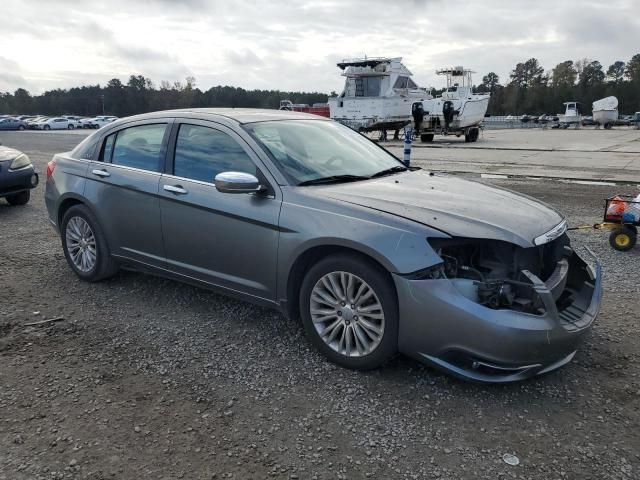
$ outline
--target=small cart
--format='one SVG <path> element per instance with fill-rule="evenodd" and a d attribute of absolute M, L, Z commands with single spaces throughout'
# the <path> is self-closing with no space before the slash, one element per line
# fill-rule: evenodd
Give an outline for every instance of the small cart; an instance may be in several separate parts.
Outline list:
<path fill-rule="evenodd" d="M 640 224 L 640 220 L 637 215 L 625 213 L 621 207 L 627 207 L 632 204 L 638 207 L 640 212 L 640 202 L 634 201 L 635 197 L 627 195 L 616 195 L 616 196 L 605 199 L 604 222 L 598 228 L 604 228 L 611 229 L 611 233 L 609 237 L 609 243 L 615 250 L 622 251 L 627 251 L 633 248 L 637 240 L 637 229 Z"/>

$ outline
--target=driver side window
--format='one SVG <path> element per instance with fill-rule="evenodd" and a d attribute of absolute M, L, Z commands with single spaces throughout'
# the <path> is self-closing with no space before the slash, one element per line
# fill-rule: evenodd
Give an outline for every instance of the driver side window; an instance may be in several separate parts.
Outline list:
<path fill-rule="evenodd" d="M 174 164 L 174 175 L 185 178 L 209 183 L 213 183 L 216 175 L 222 172 L 231 171 L 257 174 L 257 168 L 251 159 L 238 142 L 226 133 L 209 127 L 181 123 L 176 141 Z"/>

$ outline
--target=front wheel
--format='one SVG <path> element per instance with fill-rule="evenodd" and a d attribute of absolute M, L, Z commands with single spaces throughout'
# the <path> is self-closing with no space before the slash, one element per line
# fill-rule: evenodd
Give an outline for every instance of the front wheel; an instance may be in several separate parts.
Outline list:
<path fill-rule="evenodd" d="M 51 127 L 48 125 L 44 125 L 43 128 L 45 130 L 50 130 Z"/>
<path fill-rule="evenodd" d="M 88 208 L 83 205 L 74 205 L 64 214 L 60 229 L 63 249 L 67 261 L 72 270 L 83 280 L 91 282 L 99 281 L 114 275 L 118 269 L 117 265 L 111 256 L 106 239 L 97 220 Z"/>
<path fill-rule="evenodd" d="M 21 131 L 25 130 L 25 126 L 23 125 L 21 125 L 17 128 Z"/>
<path fill-rule="evenodd" d="M 306 334 L 315 347 L 334 363 L 350 369 L 366 370 L 378 367 L 394 355 L 397 351 L 398 317 L 397 298 L 393 284 L 387 272 L 367 259 L 353 255 L 340 254 L 327 257 L 316 264 L 308 271 L 301 286 L 299 302 L 302 321 Z"/>
<path fill-rule="evenodd" d="M 73 124 L 69 124 L 67 128 L 70 130 L 74 129 L 75 128 Z"/>
<path fill-rule="evenodd" d="M 15 194 L 7 196 L 6 199 L 9 204 L 13 206 L 19 206 L 27 204 L 30 198 L 30 190 L 25 190 L 25 191 Z"/>

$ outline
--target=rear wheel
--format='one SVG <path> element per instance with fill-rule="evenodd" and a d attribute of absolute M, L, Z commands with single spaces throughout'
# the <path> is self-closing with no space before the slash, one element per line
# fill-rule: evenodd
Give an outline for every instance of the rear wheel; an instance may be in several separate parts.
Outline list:
<path fill-rule="evenodd" d="M 338 254 L 327 257 L 316 264 L 308 271 L 301 286 L 299 302 L 302 321 L 307 335 L 311 342 L 331 361 L 346 368 L 365 370 L 378 367 L 397 352 L 398 312 L 396 294 L 392 282 L 388 275 L 382 268 L 359 256 L 343 254 Z"/>
<path fill-rule="evenodd" d="M 27 204 L 30 198 L 30 190 L 25 190 L 25 191 L 15 194 L 7 196 L 6 199 L 9 204 L 15 206 L 19 206 Z"/>
<path fill-rule="evenodd" d="M 17 128 L 21 131 L 25 130 L 25 126 L 23 125 L 21 125 Z"/>
<path fill-rule="evenodd" d="M 112 258 L 105 237 L 97 220 L 88 208 L 83 205 L 74 205 L 64 214 L 60 229 L 63 248 L 65 256 L 70 267 L 81 279 L 91 282 L 99 281 L 114 275 L 118 269 L 116 262 Z"/>
<path fill-rule="evenodd" d="M 67 128 L 70 130 L 74 129 L 74 125 L 73 124 L 69 124 Z"/>

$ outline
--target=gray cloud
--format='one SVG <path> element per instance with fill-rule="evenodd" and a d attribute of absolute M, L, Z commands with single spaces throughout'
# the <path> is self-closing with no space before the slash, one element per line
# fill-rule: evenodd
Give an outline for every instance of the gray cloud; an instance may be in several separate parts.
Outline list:
<path fill-rule="evenodd" d="M 606 67 L 615 60 L 626 60 L 640 50 L 640 21 L 635 0 L 611 0 L 606 3 L 594 0 L 493 0 L 470 2 L 463 0 L 348 0 L 275 0 L 267 2 L 256 0 L 113 0 L 105 2 L 2 0 L 3 10 L 0 22 L 4 45 L 18 45 L 19 49 L 3 48 L 0 63 L 0 90 L 11 90 L 24 85 L 36 91 L 93 82 L 104 83 L 112 77 L 124 78 L 131 73 L 149 76 L 156 82 L 179 80 L 193 74 L 202 89 L 219 83 L 254 88 L 331 91 L 340 89 L 343 82 L 335 65 L 340 59 L 357 56 L 402 56 L 420 85 L 441 86 L 433 71 L 444 65 L 462 64 L 478 71 L 477 80 L 489 71 L 496 71 L 504 82 L 516 63 L 535 56 L 547 70 L 566 59 L 590 58 L 599 60 Z M 43 74 L 34 53 L 44 49 L 61 66 Z M 136 41 L 130 40 L 137 29 L 146 32 Z M 55 48 L 61 38 L 70 41 L 63 47 Z"/>

